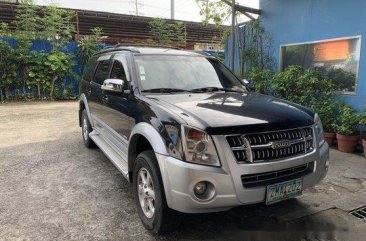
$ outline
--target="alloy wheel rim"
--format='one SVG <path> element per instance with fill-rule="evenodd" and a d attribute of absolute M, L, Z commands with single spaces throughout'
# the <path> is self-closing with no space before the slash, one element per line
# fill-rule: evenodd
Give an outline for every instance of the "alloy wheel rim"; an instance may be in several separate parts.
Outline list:
<path fill-rule="evenodd" d="M 137 185 L 139 201 L 142 210 L 144 214 L 147 218 L 152 218 L 155 212 L 155 197 L 154 186 L 152 178 L 149 172 L 146 168 L 141 168 L 138 173 L 137 179 L 138 177 Z"/>
<path fill-rule="evenodd" d="M 84 140 L 87 140 L 88 138 L 88 130 L 87 121 L 85 117 L 83 120 L 83 134 Z"/>

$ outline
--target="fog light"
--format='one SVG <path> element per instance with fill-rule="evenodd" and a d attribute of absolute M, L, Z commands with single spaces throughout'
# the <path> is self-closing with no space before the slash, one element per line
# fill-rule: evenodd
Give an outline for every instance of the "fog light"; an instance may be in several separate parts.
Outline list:
<path fill-rule="evenodd" d="M 204 181 L 200 181 L 202 182 L 198 182 L 194 187 L 194 193 L 199 196 L 203 195 L 206 192 L 207 188 L 207 183 Z"/>

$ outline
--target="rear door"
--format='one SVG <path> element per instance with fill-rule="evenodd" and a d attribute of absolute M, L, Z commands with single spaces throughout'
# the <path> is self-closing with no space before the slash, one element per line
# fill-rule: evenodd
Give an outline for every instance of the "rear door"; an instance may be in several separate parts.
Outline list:
<path fill-rule="evenodd" d="M 94 76 L 91 82 L 90 83 L 90 93 L 88 101 L 90 111 L 94 122 L 97 121 L 99 123 L 105 113 L 105 109 L 104 111 L 105 105 L 103 104 L 104 98 L 103 100 L 103 95 L 101 87 L 104 81 L 108 78 L 110 71 L 110 67 L 111 63 L 110 59 L 110 55 L 106 56 L 103 56 L 98 59 L 98 62 Z"/>

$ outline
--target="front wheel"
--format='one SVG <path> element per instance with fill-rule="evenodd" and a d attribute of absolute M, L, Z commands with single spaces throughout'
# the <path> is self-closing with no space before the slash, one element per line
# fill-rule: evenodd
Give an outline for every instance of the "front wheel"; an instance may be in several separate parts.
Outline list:
<path fill-rule="evenodd" d="M 167 207 L 164 190 L 161 175 L 154 152 L 150 150 L 141 153 L 137 156 L 134 167 L 133 178 L 133 191 L 138 213 L 141 220 L 146 229 L 153 233 L 158 234 L 169 231 L 172 227 L 172 210 Z"/>

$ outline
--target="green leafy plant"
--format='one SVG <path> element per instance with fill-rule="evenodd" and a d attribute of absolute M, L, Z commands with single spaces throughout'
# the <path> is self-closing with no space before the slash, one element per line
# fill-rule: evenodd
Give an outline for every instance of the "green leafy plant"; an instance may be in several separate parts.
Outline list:
<path fill-rule="evenodd" d="M 92 29 L 91 30 L 92 34 L 84 36 L 79 40 L 77 50 L 77 56 L 79 60 L 79 64 L 81 69 L 81 72 L 83 72 L 84 68 L 88 61 L 91 56 L 96 53 L 101 43 L 101 37 L 103 33 L 102 28 L 97 27 Z"/>
<path fill-rule="evenodd" d="M 254 70 L 250 71 L 248 76 L 250 80 L 254 82 L 255 86 L 255 91 L 264 94 L 269 94 L 271 90 L 270 89 L 270 85 L 271 81 L 273 78 L 274 74 L 275 74 L 273 70 L 269 69 L 260 70 L 256 69 L 252 69 Z"/>
<path fill-rule="evenodd" d="M 172 33 L 170 40 L 178 47 L 179 47 L 186 44 L 186 27 L 185 23 L 181 22 L 175 22 L 174 24 L 170 24 L 171 33 Z"/>
<path fill-rule="evenodd" d="M 166 21 L 165 19 L 158 18 L 154 18 L 153 20 L 149 22 L 150 29 L 150 33 L 152 37 L 152 39 L 158 43 L 159 44 L 165 44 L 169 41 L 171 37 L 171 33 L 169 25 Z"/>
<path fill-rule="evenodd" d="M 13 92 L 17 98 L 29 98 L 33 99 L 36 95 L 38 98 L 47 97 L 52 99 L 56 96 L 72 96 L 72 88 L 65 85 L 67 76 L 78 79 L 73 70 L 74 63 L 72 54 L 68 54 L 64 52 L 65 43 L 72 40 L 74 29 L 73 19 L 75 12 L 70 10 L 60 9 L 55 6 L 41 7 L 33 4 L 33 2 L 28 0 L 23 0 L 20 5 L 16 8 L 14 21 L 9 24 L 15 28 L 10 32 L 8 24 L 0 23 L 0 37 L 16 40 L 16 47 L 12 48 L 2 43 L 0 45 L 0 54 L 1 64 L 0 76 L 1 100 L 10 99 Z M 30 51 L 35 40 L 47 40 L 51 45 L 51 53 L 45 52 Z M 55 93 L 55 89 L 58 89 L 64 93 Z"/>
<path fill-rule="evenodd" d="M 364 118 L 363 114 L 360 114 L 355 111 L 351 106 L 345 104 L 341 104 L 343 105 L 340 105 L 339 110 L 338 117 L 336 121 L 333 125 L 334 128 L 338 134 L 344 135 L 348 136 L 353 135 L 357 132 L 357 126 L 363 123 L 364 122 Z"/>
<path fill-rule="evenodd" d="M 335 96 L 333 95 L 326 95 L 319 98 L 318 99 L 314 98 L 310 101 L 310 103 L 309 107 L 318 114 L 322 122 L 323 126 L 325 132 L 334 132 L 334 126 L 335 122 L 338 118 L 338 111 L 339 105 L 337 101 L 335 100 Z"/>
<path fill-rule="evenodd" d="M 53 51 L 59 50 L 63 47 L 65 43 L 71 40 L 75 30 L 74 26 L 72 21 L 75 15 L 74 11 L 59 8 L 55 6 L 49 6 L 44 9 L 43 17 L 40 19 L 41 29 L 41 37 L 48 40 L 51 44 Z"/>
<path fill-rule="evenodd" d="M 333 90 L 336 91 L 354 91 L 355 89 L 356 74 L 346 70 L 339 68 L 338 68 L 317 67 L 313 69 L 319 78 L 323 79 L 327 79 L 331 81 L 333 85 Z"/>
<path fill-rule="evenodd" d="M 28 89 L 36 89 L 37 93 L 38 99 L 42 98 L 41 90 L 43 94 L 44 97 L 45 95 L 45 91 L 47 91 L 51 88 L 50 81 L 50 77 L 48 73 L 49 72 L 47 67 L 45 64 L 46 60 L 47 61 L 48 54 L 49 53 L 32 51 L 31 53 L 32 59 L 29 65 L 28 70 L 26 74 L 26 81 Z"/>
<path fill-rule="evenodd" d="M 8 24 L 4 22 L 1 22 L 0 25 L 0 37 L 6 37 L 10 35 L 10 32 Z"/>
<path fill-rule="evenodd" d="M 308 106 L 313 98 L 319 98 L 324 95 L 329 95 L 333 87 L 332 83 L 328 80 L 324 79 L 318 79 L 317 75 L 311 70 L 306 70 L 300 66 L 296 66 L 292 65 L 292 66 L 287 67 L 284 71 L 277 74 L 273 78 L 271 87 L 277 96 L 284 99 L 306 106 Z"/>
<path fill-rule="evenodd" d="M 178 47 L 182 45 L 185 45 L 186 41 L 186 37 L 185 24 L 181 22 L 171 23 L 173 24 L 169 23 L 164 19 L 158 18 L 154 18 L 153 20 L 149 22 L 150 29 L 150 33 L 151 35 L 153 40 L 157 43 L 163 45 L 175 45 Z"/>
<path fill-rule="evenodd" d="M 51 77 L 50 88 L 50 92 L 49 96 L 53 99 L 55 88 L 55 83 L 59 78 L 63 84 L 64 89 L 65 91 L 65 83 L 67 76 L 71 76 L 75 77 L 75 75 L 73 71 L 72 72 L 72 68 L 75 64 L 70 56 L 63 52 L 58 51 L 54 51 L 49 54 L 44 64 L 48 67 L 48 69 L 47 74 Z"/>
<path fill-rule="evenodd" d="M 272 39 L 262 26 L 259 20 L 253 20 L 248 22 L 245 26 L 244 37 L 238 38 L 240 59 L 240 72 L 242 77 L 248 77 L 250 72 L 254 70 L 259 71 L 267 69 L 272 69 L 275 65 L 273 60 L 271 50 L 272 52 Z"/>
<path fill-rule="evenodd" d="M 274 67 L 275 63 L 271 53 L 272 49 L 272 38 L 261 25 L 260 20 L 252 20 L 245 23 L 244 28 L 244 35 L 242 37 L 238 26 L 236 28 L 234 36 L 238 45 L 237 48 L 239 51 L 239 60 L 240 72 L 239 76 L 242 78 L 248 78 L 250 72 L 254 70 L 261 70 Z M 197 3 L 200 9 L 200 15 L 204 17 L 203 24 L 207 24 L 213 22 L 216 26 L 220 26 L 232 16 L 232 10 L 231 1 L 227 1 L 221 0 L 222 1 L 204 0 L 196 0 Z M 225 31 L 221 40 L 225 43 L 229 37 L 229 32 Z M 240 11 L 234 11 L 235 19 L 242 14 Z"/>
<path fill-rule="evenodd" d="M 10 87 L 14 85 L 17 77 L 17 71 L 14 53 L 15 52 L 13 48 L 7 43 L 2 41 L 0 41 L 0 100 L 2 101 L 6 98 L 10 98 L 11 94 L 10 93 Z M 3 89 L 5 92 L 5 96 L 3 96 Z"/>
<path fill-rule="evenodd" d="M 361 127 L 366 127 L 366 112 L 362 112 L 358 115 L 360 115 L 360 121 L 359 125 L 363 126 Z"/>
<path fill-rule="evenodd" d="M 40 38 L 40 32 L 42 31 L 41 18 L 38 14 L 40 7 L 32 3 L 24 3 L 19 5 L 19 6 L 16 10 L 15 19 L 13 23 L 15 26 L 15 30 L 12 36 L 18 41 L 26 41 L 28 42 Z"/>
<path fill-rule="evenodd" d="M 203 24 L 209 24 L 207 23 L 212 22 L 217 26 L 219 26 L 223 24 L 230 16 L 232 12 L 230 5 L 227 4 L 222 1 L 200 0 L 196 0 L 197 3 L 200 9 L 200 15 L 204 17 Z"/>
<path fill-rule="evenodd" d="M 17 47 L 15 50 L 16 62 L 18 66 L 19 72 L 18 81 L 21 83 L 23 95 L 26 96 L 26 77 L 27 69 L 31 60 L 31 58 L 29 50 L 32 45 L 32 41 L 40 38 L 40 33 L 42 28 L 40 24 L 40 16 L 38 15 L 39 7 L 35 5 L 31 2 L 26 2 L 21 4 L 20 4 L 16 11 L 15 18 L 13 23 L 15 27 L 15 31 L 11 32 L 8 32 L 8 37 L 14 38 L 17 42 Z"/>

